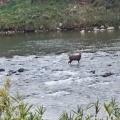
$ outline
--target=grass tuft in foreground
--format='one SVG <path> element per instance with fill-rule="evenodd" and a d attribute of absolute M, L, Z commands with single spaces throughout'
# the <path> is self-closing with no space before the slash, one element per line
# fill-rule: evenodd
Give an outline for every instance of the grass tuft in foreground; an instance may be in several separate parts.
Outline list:
<path fill-rule="evenodd" d="M 34 114 L 32 111 L 31 113 L 32 105 L 28 105 L 30 104 L 24 102 L 22 97 L 18 94 L 16 95 L 18 96 L 15 96 L 11 95 L 9 91 L 11 86 L 10 80 L 8 79 L 7 79 L 3 88 L 0 89 L 0 120 L 42 120 L 43 115 L 46 109 L 42 106 L 41 106 L 36 109 L 35 110 Z"/>
<path fill-rule="evenodd" d="M 87 107 L 79 106 L 78 106 L 76 111 L 72 111 L 72 113 L 70 113 L 70 114 L 65 111 L 66 112 L 63 112 L 59 119 L 60 120 L 120 120 L 120 108 L 117 103 L 115 99 L 112 99 L 110 103 L 108 104 L 104 103 L 103 106 L 100 106 L 99 100 L 95 103 L 91 103 L 86 106 Z M 102 114 L 104 114 L 104 116 L 100 117 L 101 115 L 98 114 L 102 111 Z M 93 112 L 90 111 L 92 110 Z"/>

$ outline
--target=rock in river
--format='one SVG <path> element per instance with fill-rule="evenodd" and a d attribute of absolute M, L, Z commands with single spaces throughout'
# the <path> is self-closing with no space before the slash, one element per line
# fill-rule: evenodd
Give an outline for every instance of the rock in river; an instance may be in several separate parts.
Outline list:
<path fill-rule="evenodd" d="M 100 76 L 104 77 L 107 77 L 113 75 L 115 73 L 108 72 L 110 73 L 106 73 Z"/>
<path fill-rule="evenodd" d="M 25 69 L 24 68 L 20 68 L 19 70 L 18 68 L 18 72 L 24 72 Z"/>
<path fill-rule="evenodd" d="M 1 69 L 0 67 L 0 72 L 2 72 L 6 70 L 2 68 Z"/>

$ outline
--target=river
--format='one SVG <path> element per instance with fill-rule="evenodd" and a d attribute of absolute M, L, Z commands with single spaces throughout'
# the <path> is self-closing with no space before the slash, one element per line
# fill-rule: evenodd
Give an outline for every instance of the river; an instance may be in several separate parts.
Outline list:
<path fill-rule="evenodd" d="M 63 111 L 69 111 L 77 108 L 77 105 L 85 105 L 91 102 L 96 102 L 98 98 L 101 103 L 110 101 L 112 98 L 116 98 L 119 103 L 120 101 L 120 65 L 120 31 L 115 31 L 108 31 L 95 33 L 93 32 L 82 34 L 77 31 L 72 31 L 41 33 L 18 34 L 14 35 L 0 35 L 0 68 L 2 68 L 6 71 L 0 71 L 0 85 L 3 86 L 6 76 L 10 78 L 12 82 L 11 92 L 15 93 L 15 92 L 19 91 L 19 93 L 25 96 L 25 101 L 26 101 L 36 106 L 42 105 L 47 108 L 43 118 L 50 120 L 58 120 L 58 119 Z M 68 54 L 72 54 L 76 52 L 77 49 L 83 49 L 82 57 L 79 64 L 75 61 L 68 65 Z M 22 72 L 18 72 L 21 67 L 25 70 Z"/>

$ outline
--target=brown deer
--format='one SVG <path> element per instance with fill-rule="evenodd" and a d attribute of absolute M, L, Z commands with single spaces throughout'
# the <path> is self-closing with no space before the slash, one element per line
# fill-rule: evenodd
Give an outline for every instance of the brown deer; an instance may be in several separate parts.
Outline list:
<path fill-rule="evenodd" d="M 70 65 L 72 61 L 78 61 L 78 64 L 81 58 L 82 51 L 79 51 L 77 50 L 79 54 L 77 55 L 69 55 L 69 60 L 68 65 L 70 62 Z"/>

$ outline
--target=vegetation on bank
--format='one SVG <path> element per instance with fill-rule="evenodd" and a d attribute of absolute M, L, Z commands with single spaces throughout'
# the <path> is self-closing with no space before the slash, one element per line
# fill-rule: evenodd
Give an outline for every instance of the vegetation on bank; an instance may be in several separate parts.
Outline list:
<path fill-rule="evenodd" d="M 11 83 L 9 79 L 7 79 L 4 86 L 0 90 L 0 120 L 43 120 L 43 116 L 46 109 L 42 106 L 41 106 L 37 108 L 32 112 L 32 105 L 30 105 L 27 103 L 25 103 L 23 97 L 21 97 L 17 92 L 17 95 L 12 95 L 10 92 Z M 87 107 L 82 106 L 78 106 L 76 111 L 72 111 L 70 114 L 66 112 L 63 112 L 59 118 L 59 120 L 120 120 L 120 108 L 116 101 L 113 98 L 109 104 L 104 103 L 103 106 L 101 106 L 98 100 L 96 103 L 91 103 L 86 106 Z M 103 108 L 105 109 L 105 113 L 104 117 L 100 118 L 99 115 L 100 111 L 104 109 Z M 89 113 L 91 110 L 91 108 L 93 112 Z M 48 117 L 49 119 L 49 116 Z"/>
<path fill-rule="evenodd" d="M 44 30 L 53 30 L 66 29 L 83 28 L 83 27 L 87 29 L 88 28 L 95 26 L 100 27 L 98 26 L 104 25 L 105 27 L 110 26 L 117 26 L 117 28 L 120 24 L 120 11 L 119 13 L 120 7 L 120 1 L 118 0 L 105 0 L 107 1 L 101 0 L 91 0 L 89 1 L 91 2 L 86 5 L 81 5 L 79 1 L 81 0 L 12 0 L 9 4 L 3 5 L 0 6 L 0 31 L 24 31 L 29 32 L 27 31 Z"/>

